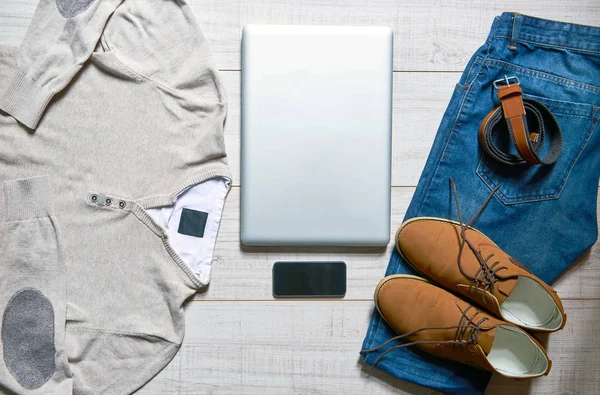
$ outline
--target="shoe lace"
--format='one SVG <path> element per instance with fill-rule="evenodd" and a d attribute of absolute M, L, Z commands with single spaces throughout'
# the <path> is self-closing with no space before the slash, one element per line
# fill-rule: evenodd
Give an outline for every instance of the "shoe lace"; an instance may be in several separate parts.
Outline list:
<path fill-rule="evenodd" d="M 475 319 L 481 313 L 476 310 L 469 316 L 469 312 L 474 306 L 469 306 L 463 311 L 457 303 L 456 305 L 462 314 L 457 325 L 451 326 L 434 326 L 421 328 L 392 338 L 380 345 L 374 348 L 364 350 L 360 351 L 364 353 L 369 353 L 377 351 L 383 348 L 393 341 L 399 340 L 423 331 L 434 330 L 439 330 L 456 329 L 455 335 L 453 340 L 438 341 L 420 340 L 401 344 L 390 347 L 379 356 L 371 366 L 371 368 L 375 367 L 381 360 L 386 355 L 390 352 L 397 349 L 416 345 L 431 344 L 439 345 L 446 344 L 450 344 L 454 346 L 461 346 L 478 344 L 478 338 L 481 330 L 487 330 L 490 328 L 481 328 L 481 324 L 489 319 L 486 317 L 482 317 L 475 323 Z"/>
<path fill-rule="evenodd" d="M 486 291 L 493 293 L 495 283 L 500 279 L 504 278 L 497 273 L 508 268 L 505 266 L 498 266 L 501 261 L 495 261 L 490 266 L 488 263 L 494 255 L 493 253 L 484 258 L 480 248 L 477 248 L 468 238 L 466 233 L 472 223 L 481 213 L 501 185 L 494 188 L 472 217 L 465 223 L 462 217 L 456 185 L 452 178 L 448 178 L 452 186 L 458 217 L 461 230 L 460 234 L 461 238 L 457 259 L 458 266 L 461 273 L 471 281 L 471 285 L 470 290 L 478 290 L 482 291 L 482 298 L 484 303 L 487 304 L 486 295 Z M 469 247 L 476 257 L 479 263 L 480 267 L 473 275 L 468 274 L 463 267 L 462 262 L 462 253 L 466 244 Z"/>

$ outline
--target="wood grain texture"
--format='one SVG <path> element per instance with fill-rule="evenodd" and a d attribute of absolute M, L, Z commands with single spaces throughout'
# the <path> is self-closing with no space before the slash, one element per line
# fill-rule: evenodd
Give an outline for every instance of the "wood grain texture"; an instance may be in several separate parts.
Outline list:
<path fill-rule="evenodd" d="M 25 35 L 30 24 L 34 12 L 38 4 L 38 0 L 0 0 L 0 44 L 4 45 L 19 46 Z"/>
<path fill-rule="evenodd" d="M 454 0 L 448 1 L 430 0 L 412 1 L 382 0 L 261 0 L 188 0 L 209 40 L 219 68 L 236 70 L 240 68 L 239 40 L 241 29 L 249 23 L 332 25 L 385 25 L 394 29 L 394 70 L 461 71 L 474 51 L 485 41 L 494 17 L 505 11 L 512 11 L 544 18 L 592 25 L 600 23 L 600 2 L 592 0 L 580 1 L 548 0 L 525 1 L 519 0 L 506 0 L 502 2 L 491 2 L 483 0 Z M 37 0 L 0 0 L 0 35 L 4 44 L 19 45 L 25 34 L 36 5 Z"/>
<path fill-rule="evenodd" d="M 433 391 L 411 385 L 363 366 L 358 354 L 373 307 L 371 302 L 191 302 L 187 307 L 187 332 L 183 347 L 170 365 L 142 390 L 139 394 L 203 394 L 208 393 L 231 394 L 377 394 L 388 393 L 411 394 L 433 394 Z M 486 393 L 490 395 L 511 394 L 600 394 L 600 371 L 596 362 L 600 359 L 600 342 L 595 340 L 600 334 L 600 300 L 589 301 L 567 301 L 565 307 L 569 314 L 569 322 L 564 330 L 549 336 L 548 352 L 553 362 L 553 371 L 549 376 L 527 382 L 495 378 Z"/>
<path fill-rule="evenodd" d="M 474 51 L 485 41 L 494 17 L 505 11 L 513 11 L 545 18 L 588 24 L 600 24 L 600 3 L 596 1 L 569 1 L 557 0 L 535 1 L 507 0 L 499 2 L 460 0 L 445 1 L 433 0 L 411 1 L 385 0 L 265 0 L 261 1 L 245 0 L 191 0 L 192 5 L 199 21 L 210 40 L 219 67 L 225 69 L 240 69 L 239 39 L 241 28 L 249 23 L 340 25 L 382 25 L 391 27 L 394 31 L 394 70 L 461 71 Z"/>

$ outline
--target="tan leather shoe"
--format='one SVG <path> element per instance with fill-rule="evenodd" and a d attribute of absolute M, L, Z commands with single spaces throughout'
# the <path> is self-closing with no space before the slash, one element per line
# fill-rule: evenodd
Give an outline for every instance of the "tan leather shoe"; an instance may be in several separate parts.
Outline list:
<path fill-rule="evenodd" d="M 396 349 L 413 345 L 433 355 L 478 367 L 510 378 L 525 379 L 547 375 L 551 367 L 551 363 L 542 345 L 525 331 L 507 322 L 500 320 L 446 291 L 419 277 L 407 275 L 392 275 L 383 279 L 376 288 L 374 298 L 377 309 L 390 326 L 401 335 L 377 347 L 363 352 L 373 352 L 384 348 L 394 340 L 403 339 L 408 342 L 389 347 L 374 363 L 375 366 L 387 353 Z"/>
<path fill-rule="evenodd" d="M 562 303 L 556 292 L 501 249 L 490 239 L 482 233 L 468 226 L 472 219 L 466 224 L 440 218 L 424 217 L 417 217 L 402 223 L 396 235 L 396 248 L 405 260 L 419 272 L 444 288 L 462 295 L 477 303 L 504 320 L 531 331 L 550 332 L 562 329 L 566 323 L 566 317 Z M 456 206 L 460 217 L 460 207 Z"/>

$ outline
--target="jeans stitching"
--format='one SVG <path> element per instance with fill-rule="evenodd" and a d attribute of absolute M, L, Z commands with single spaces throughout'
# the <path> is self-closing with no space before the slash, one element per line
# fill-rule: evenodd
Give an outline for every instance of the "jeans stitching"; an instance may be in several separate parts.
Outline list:
<path fill-rule="evenodd" d="M 503 68 L 518 72 L 522 74 L 547 80 L 561 85 L 594 93 L 600 93 L 600 87 L 580 82 L 557 76 L 544 72 L 531 69 L 516 65 L 498 59 L 488 58 L 486 60 L 487 64 L 495 65 Z"/>
<path fill-rule="evenodd" d="M 564 101 L 548 98 L 548 97 L 532 95 L 523 93 L 522 97 L 542 102 L 553 114 L 557 114 L 566 115 L 570 117 L 576 117 L 594 120 L 594 111 L 596 107 L 593 105 L 585 103 Z M 580 112 L 575 110 L 576 107 L 582 107 Z M 587 115 L 583 112 L 592 113 Z M 571 106 L 571 110 L 567 109 Z"/>
<path fill-rule="evenodd" d="M 500 197 L 502 202 L 507 205 L 511 204 L 532 202 L 558 199 L 560 191 L 553 190 L 550 192 L 539 193 L 535 195 L 530 195 L 515 197 L 511 197 L 507 195 L 499 189 L 495 194 Z M 490 177 L 491 173 L 488 169 L 485 163 L 484 154 L 481 154 L 476 173 L 479 177 L 486 185 L 491 190 L 495 189 L 493 185 L 497 185 L 498 183 L 494 183 L 494 180 Z"/>
<path fill-rule="evenodd" d="M 580 156 L 581 156 L 598 125 L 598 119 L 592 126 L 579 150 L 579 152 L 568 172 L 564 178 L 559 190 L 557 197 L 559 197 L 563 190 L 571 174 L 573 169 L 579 160 Z"/>
<path fill-rule="evenodd" d="M 472 82 L 466 86 L 466 91 L 456 112 L 456 114 L 440 156 L 435 163 L 435 167 L 432 172 L 432 175 L 424 191 L 424 197 L 419 204 L 416 214 L 417 216 L 421 211 L 422 207 L 428 195 L 434 180 L 438 172 L 439 166 L 445 155 L 450 141 L 454 133 L 455 133 L 459 118 L 463 115 L 464 104 L 469 97 L 473 84 L 478 78 L 485 65 L 490 53 L 491 45 L 491 41 L 485 44 L 487 46 L 485 55 L 482 60 L 481 64 Z"/>
<path fill-rule="evenodd" d="M 513 14 L 512 20 L 512 24 L 511 35 L 509 43 L 508 48 L 514 51 L 515 50 L 517 49 L 518 37 L 518 33 L 520 25 L 521 18 L 519 14 Z"/>
<path fill-rule="evenodd" d="M 529 195 L 514 197 L 510 197 L 500 190 L 497 191 L 497 192 L 504 204 L 513 204 L 535 202 L 550 200 L 555 200 L 559 198 L 574 168 L 596 129 L 600 121 L 599 117 L 592 124 L 585 139 L 578 149 L 578 154 L 577 154 L 565 175 L 553 192 L 549 193 L 539 193 L 535 195 Z M 491 189 L 492 180 L 489 175 L 489 171 L 485 165 L 484 154 L 482 154 L 480 158 L 476 172 L 482 181 Z"/>
<path fill-rule="evenodd" d="M 542 41 L 537 41 L 537 37 L 527 34 L 521 34 L 519 37 L 518 42 L 522 42 L 536 45 L 547 48 L 551 48 L 564 49 L 572 51 L 579 52 L 587 54 L 600 55 L 600 51 L 589 49 L 577 47 L 565 46 L 566 45 L 553 44 Z M 491 37 L 491 40 L 498 39 L 505 39 L 509 40 L 512 38 L 510 36 L 502 35 L 496 35 Z M 531 38 L 532 39 L 526 39 Z"/>
<path fill-rule="evenodd" d="M 458 85 L 462 85 L 462 88 L 466 90 L 470 84 L 471 82 L 470 78 L 473 71 L 477 68 L 478 72 L 481 67 L 483 63 L 483 58 L 479 56 L 477 56 L 467 73 L 464 83 Z M 477 74 L 475 74 L 476 78 Z"/>
<path fill-rule="evenodd" d="M 453 122 L 443 147 L 442 151 L 437 159 L 435 163 L 435 167 L 433 170 L 432 175 L 425 190 L 424 197 L 419 204 L 419 206 L 416 214 L 418 215 L 421 211 L 422 206 L 425 200 L 428 195 L 439 168 L 441 160 L 443 159 L 447 150 L 448 145 L 455 131 L 458 120 L 462 114 L 462 112 L 466 98 L 469 96 L 471 85 L 468 85 L 466 91 L 463 97 L 457 110 L 456 115 Z"/>
<path fill-rule="evenodd" d="M 525 35 L 525 37 L 535 37 L 531 40 L 520 38 L 518 41 L 536 45 L 548 48 L 553 48 L 564 49 L 576 52 L 580 52 L 588 54 L 600 55 L 600 51 L 589 49 L 577 47 L 573 47 L 548 43 L 541 41 L 533 41 L 536 40 L 535 36 Z"/>

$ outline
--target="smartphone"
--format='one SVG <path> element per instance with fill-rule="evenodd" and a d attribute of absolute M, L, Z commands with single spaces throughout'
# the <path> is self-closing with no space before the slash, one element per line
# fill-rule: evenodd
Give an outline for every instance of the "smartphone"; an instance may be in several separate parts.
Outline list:
<path fill-rule="evenodd" d="M 298 262 L 293 262 L 279 261 L 274 264 L 272 272 L 273 278 L 273 295 L 280 298 L 291 297 L 343 297 L 346 292 L 346 263 L 339 261 L 326 262 L 320 261 Z"/>

